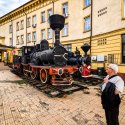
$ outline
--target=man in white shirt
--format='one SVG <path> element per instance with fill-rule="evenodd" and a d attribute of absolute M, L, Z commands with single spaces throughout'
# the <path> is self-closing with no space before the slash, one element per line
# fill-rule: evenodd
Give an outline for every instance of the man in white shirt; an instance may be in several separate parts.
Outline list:
<path fill-rule="evenodd" d="M 119 119 L 118 121 L 119 111 L 119 106 L 121 99 L 120 99 L 123 92 L 124 86 L 124 82 L 121 77 L 117 75 L 118 70 L 118 66 L 115 64 L 110 64 L 106 69 L 107 74 L 108 74 L 104 79 L 104 84 L 102 86 L 102 104 L 105 111 L 106 121 L 107 121 L 107 125 L 119 125 Z M 110 84 L 110 88 L 107 88 L 107 86 L 109 86 Z M 113 93 L 111 96 L 111 92 L 113 91 Z M 112 101 L 112 98 L 114 98 L 114 100 Z M 114 91 L 113 89 L 114 86 Z M 115 99 L 115 102 L 113 102 L 114 101 Z"/>

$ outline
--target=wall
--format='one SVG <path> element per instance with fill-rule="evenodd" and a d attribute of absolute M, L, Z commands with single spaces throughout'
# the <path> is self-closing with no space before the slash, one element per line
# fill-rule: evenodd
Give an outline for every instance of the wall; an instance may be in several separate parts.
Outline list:
<path fill-rule="evenodd" d="M 96 35 L 105 33 L 119 29 L 124 28 L 124 26 L 125 20 L 123 20 L 122 11 L 123 10 L 122 7 L 122 0 L 93 0 L 93 35 Z"/>

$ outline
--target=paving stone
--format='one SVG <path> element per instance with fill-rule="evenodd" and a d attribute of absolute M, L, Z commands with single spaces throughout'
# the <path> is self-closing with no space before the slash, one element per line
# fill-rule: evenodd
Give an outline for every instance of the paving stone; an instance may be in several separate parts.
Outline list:
<path fill-rule="evenodd" d="M 10 68 L 4 67 L 0 62 L 0 125 L 106 125 L 106 123 L 104 111 L 102 108 L 100 97 L 95 94 L 99 91 L 93 87 L 98 87 L 99 86 L 90 87 L 90 92 L 89 94 L 85 94 L 82 90 L 74 93 L 70 95 L 67 95 L 61 98 L 50 98 L 46 96 L 41 92 L 29 85 L 24 84 L 22 85 L 12 82 L 15 81 L 20 80 L 22 79 L 15 75 L 10 72 Z M 119 117 L 120 121 L 120 125 L 125 125 L 125 96 L 122 100 L 120 108 L 120 115 Z"/>

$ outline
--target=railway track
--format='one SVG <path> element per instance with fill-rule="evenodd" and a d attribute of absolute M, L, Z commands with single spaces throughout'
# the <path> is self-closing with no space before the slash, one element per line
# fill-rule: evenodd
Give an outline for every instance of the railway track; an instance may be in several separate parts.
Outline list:
<path fill-rule="evenodd" d="M 12 69 L 11 72 L 17 75 L 22 78 L 25 82 L 26 83 L 27 83 L 34 87 L 35 88 L 36 88 L 40 91 L 46 94 L 47 96 L 52 97 L 63 97 L 65 95 L 73 93 L 73 92 L 85 89 L 88 89 L 88 87 L 87 87 L 83 84 L 77 84 L 75 81 L 75 83 L 71 85 L 61 86 L 54 86 L 50 84 L 42 84 L 40 80 L 34 80 L 29 77 L 25 76 L 21 73 L 18 71 Z"/>
<path fill-rule="evenodd" d="M 79 81 L 88 85 L 93 85 L 91 86 L 102 84 L 103 82 L 104 77 L 103 76 L 101 77 L 97 75 L 92 75 L 88 77 L 81 77 L 78 79 Z M 77 80 L 77 79 L 76 78 L 76 80 Z"/>

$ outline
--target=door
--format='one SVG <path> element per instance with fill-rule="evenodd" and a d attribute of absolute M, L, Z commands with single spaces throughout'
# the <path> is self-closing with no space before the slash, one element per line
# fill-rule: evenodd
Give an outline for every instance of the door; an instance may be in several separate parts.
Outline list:
<path fill-rule="evenodd" d="M 122 63 L 125 63 L 125 34 L 123 34 L 122 37 Z"/>
<path fill-rule="evenodd" d="M 0 52 L 0 63 L 2 60 L 2 52 Z"/>
<path fill-rule="evenodd" d="M 125 63 L 125 43 L 123 43 L 122 48 L 122 63 Z"/>

